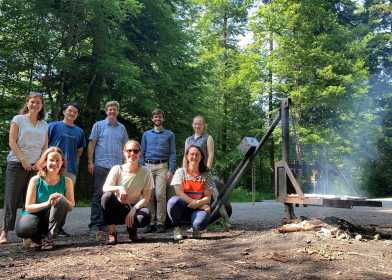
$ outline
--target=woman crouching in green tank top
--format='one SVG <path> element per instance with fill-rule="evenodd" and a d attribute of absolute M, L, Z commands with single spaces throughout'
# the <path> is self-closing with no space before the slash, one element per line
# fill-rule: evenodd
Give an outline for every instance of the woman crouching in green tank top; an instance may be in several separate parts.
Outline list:
<path fill-rule="evenodd" d="M 56 236 L 64 221 L 67 214 L 74 206 L 74 197 L 73 184 L 71 179 L 63 175 L 64 167 L 64 155 L 60 148 L 56 147 L 50 147 L 42 155 L 37 165 L 39 170 L 37 175 L 30 179 L 26 196 L 25 208 L 16 226 L 16 232 L 19 237 L 26 239 L 31 239 L 33 247 L 41 249 L 52 249 L 54 245 L 53 237 Z"/>

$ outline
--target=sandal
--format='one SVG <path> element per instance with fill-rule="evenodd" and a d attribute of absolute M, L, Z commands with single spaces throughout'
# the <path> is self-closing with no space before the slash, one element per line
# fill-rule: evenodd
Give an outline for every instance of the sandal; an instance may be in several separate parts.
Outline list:
<path fill-rule="evenodd" d="M 117 244 L 117 232 L 112 232 L 114 233 L 108 233 L 108 239 L 107 244 L 109 245 L 113 245 Z"/>
<path fill-rule="evenodd" d="M 54 240 L 52 239 L 45 239 L 42 241 L 41 250 L 52 250 L 54 247 Z"/>
<path fill-rule="evenodd" d="M 28 250 L 41 250 L 42 244 L 42 240 L 40 239 L 34 239 L 27 238 L 29 239 L 23 239 L 23 248 L 27 249 Z"/>

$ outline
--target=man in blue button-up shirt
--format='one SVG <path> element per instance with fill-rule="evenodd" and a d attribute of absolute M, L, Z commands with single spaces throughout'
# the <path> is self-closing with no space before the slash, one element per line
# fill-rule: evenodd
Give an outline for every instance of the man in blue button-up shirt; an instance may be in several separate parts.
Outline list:
<path fill-rule="evenodd" d="M 176 155 L 175 136 L 172 131 L 163 128 L 164 116 L 163 110 L 155 109 L 152 113 L 152 121 L 154 125 L 153 129 L 144 132 L 141 143 L 143 153 L 140 162 L 149 168 L 153 175 L 155 186 L 155 190 L 150 201 L 149 208 L 151 212 L 151 224 L 145 232 L 152 231 L 163 232 L 166 219 L 166 185 L 171 179 L 175 170 L 176 162 Z"/>
<path fill-rule="evenodd" d="M 100 201 L 102 194 L 102 189 L 107 176 L 110 170 L 115 165 L 123 164 L 123 147 L 128 140 L 128 135 L 125 126 L 119 122 L 117 119 L 119 112 L 119 103 L 116 101 L 111 101 L 105 104 L 105 107 L 107 118 L 103 120 L 99 121 L 94 124 L 89 138 L 88 153 L 88 170 L 93 176 L 94 181 L 93 186 L 93 194 L 91 206 L 91 219 L 89 227 L 93 232 L 97 231 L 97 239 L 101 239 L 103 233 L 101 232 L 104 225 L 104 219 Z"/>

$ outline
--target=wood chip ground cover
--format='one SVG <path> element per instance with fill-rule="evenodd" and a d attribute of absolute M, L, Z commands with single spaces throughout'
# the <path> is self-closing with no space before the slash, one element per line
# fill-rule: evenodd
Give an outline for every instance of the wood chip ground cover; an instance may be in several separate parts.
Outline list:
<path fill-rule="evenodd" d="M 392 242 L 388 240 L 359 241 L 354 239 L 348 240 L 339 240 L 335 238 L 324 238 L 314 232 L 279 233 L 272 229 L 264 228 L 249 230 L 237 225 L 230 232 L 208 232 L 199 240 L 187 239 L 177 243 L 172 241 L 170 232 L 162 234 L 147 234 L 145 242 L 135 244 L 128 242 L 125 235 L 120 235 L 121 243 L 114 246 L 108 246 L 92 242 L 87 235 L 68 238 L 60 240 L 56 249 L 49 252 L 28 251 L 22 248 L 20 243 L 16 243 L 0 246 L 0 279 L 199 279 L 392 279 Z"/>

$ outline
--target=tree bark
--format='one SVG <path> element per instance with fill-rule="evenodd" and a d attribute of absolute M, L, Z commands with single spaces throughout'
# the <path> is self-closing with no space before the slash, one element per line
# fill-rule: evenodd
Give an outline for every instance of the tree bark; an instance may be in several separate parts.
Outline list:
<path fill-rule="evenodd" d="M 274 119 L 272 115 L 273 107 L 273 73 L 271 68 L 269 69 L 268 78 L 269 87 L 268 98 L 268 107 L 269 125 L 271 125 Z M 270 140 L 269 154 L 270 160 L 271 172 L 270 176 L 271 180 L 271 184 L 272 190 L 274 187 L 274 165 L 275 161 L 274 157 L 275 153 L 274 148 L 274 142 L 273 135 L 271 135 Z M 273 34 L 274 33 L 270 32 L 269 39 L 269 53 L 271 56 L 274 47 L 273 42 Z"/>

